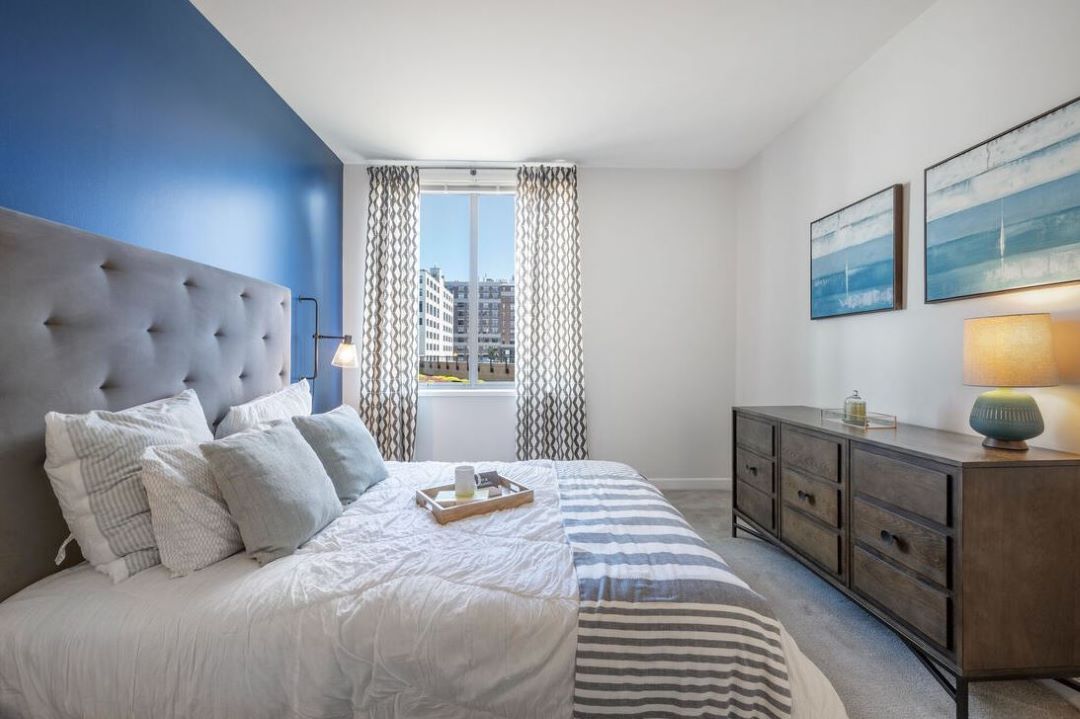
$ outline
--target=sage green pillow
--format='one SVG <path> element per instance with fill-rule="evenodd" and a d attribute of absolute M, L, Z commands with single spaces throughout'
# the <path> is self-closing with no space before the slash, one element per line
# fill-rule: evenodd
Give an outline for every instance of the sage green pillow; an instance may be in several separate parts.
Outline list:
<path fill-rule="evenodd" d="M 355 500 L 372 486 L 388 477 L 388 470 L 375 441 L 354 408 L 346 404 L 331 411 L 316 415 L 291 417 L 292 421 L 319 458 L 334 484 L 339 498 L 344 505 Z"/>
<path fill-rule="evenodd" d="M 200 445 L 231 515 L 236 523 L 247 552 L 262 565 L 291 554 L 341 514 L 342 508 L 332 482 L 315 452 L 291 423 L 283 420 L 262 429 L 251 430 Z"/>

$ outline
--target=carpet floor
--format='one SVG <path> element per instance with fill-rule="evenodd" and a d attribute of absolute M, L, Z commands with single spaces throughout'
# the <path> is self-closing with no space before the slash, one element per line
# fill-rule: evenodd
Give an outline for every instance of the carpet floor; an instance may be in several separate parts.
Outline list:
<path fill-rule="evenodd" d="M 955 705 L 899 639 L 885 626 L 793 559 L 766 542 L 741 534 L 733 540 L 730 530 L 731 491 L 670 490 L 664 493 L 701 535 L 743 580 L 770 601 L 777 615 L 803 651 L 831 681 L 845 705 L 851 719 L 952 719 Z M 1045 683 L 1028 681 L 1009 681 L 971 684 L 970 713 L 971 719 L 1078 719 L 1080 712 Z"/>

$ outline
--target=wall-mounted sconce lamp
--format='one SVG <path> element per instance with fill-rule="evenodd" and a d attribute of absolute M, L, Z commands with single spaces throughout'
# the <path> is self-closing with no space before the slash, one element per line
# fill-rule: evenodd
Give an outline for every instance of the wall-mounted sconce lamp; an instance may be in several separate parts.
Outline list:
<path fill-rule="evenodd" d="M 312 375 L 302 378 L 314 382 L 318 375 L 319 359 L 319 341 L 329 339 L 341 340 L 331 361 L 332 365 L 343 368 L 357 368 L 359 364 L 357 350 L 351 335 L 322 335 L 319 330 L 319 304 L 317 298 L 300 296 L 296 301 L 301 302 L 310 302 L 314 304 L 315 310 L 315 329 L 312 336 L 314 345 L 314 362 Z"/>

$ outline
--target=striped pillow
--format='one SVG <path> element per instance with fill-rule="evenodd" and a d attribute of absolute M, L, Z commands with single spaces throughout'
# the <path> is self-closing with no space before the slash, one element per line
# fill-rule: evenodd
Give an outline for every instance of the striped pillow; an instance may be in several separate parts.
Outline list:
<path fill-rule="evenodd" d="M 195 392 L 189 389 L 173 397 L 117 412 L 97 411 L 79 415 L 51 412 L 46 415 L 46 470 L 66 521 L 84 556 L 95 568 L 118 582 L 142 570 L 159 564 L 159 554 L 153 534 L 146 492 L 139 478 L 141 454 L 150 446 L 208 441 L 212 438 L 201 405 Z"/>

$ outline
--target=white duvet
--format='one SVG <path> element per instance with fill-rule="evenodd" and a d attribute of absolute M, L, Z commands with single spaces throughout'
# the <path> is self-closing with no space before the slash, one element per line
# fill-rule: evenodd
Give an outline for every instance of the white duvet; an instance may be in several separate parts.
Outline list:
<path fill-rule="evenodd" d="M 0 604 L 0 717 L 119 719 L 126 717 L 224 719 L 252 717 L 451 719 L 470 717 L 552 718 L 571 717 L 577 616 L 577 585 L 571 553 L 561 525 L 554 469 L 549 462 L 479 465 L 481 470 L 496 469 L 535 488 L 535 503 L 441 526 L 414 504 L 414 489 L 452 481 L 452 465 L 437 463 L 390 464 L 391 477 L 368 491 L 337 520 L 295 554 L 261 568 L 241 554 L 181 579 L 171 579 L 160 565 L 117 585 L 85 565 L 51 576 Z M 846 716 L 834 689 L 784 634 L 796 719 L 842 719 Z"/>

